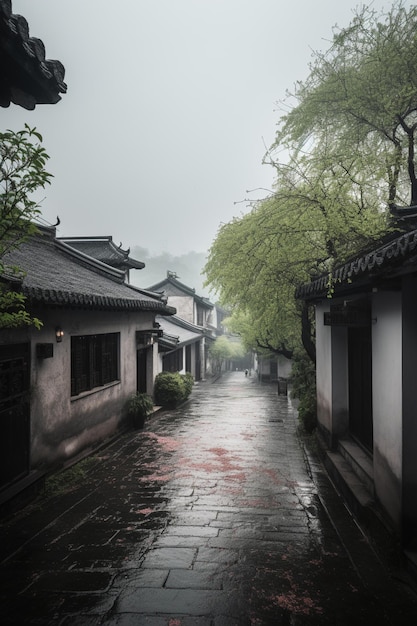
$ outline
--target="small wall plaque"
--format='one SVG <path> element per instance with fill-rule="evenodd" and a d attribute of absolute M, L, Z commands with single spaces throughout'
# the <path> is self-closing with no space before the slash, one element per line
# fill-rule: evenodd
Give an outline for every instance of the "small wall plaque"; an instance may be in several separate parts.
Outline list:
<path fill-rule="evenodd" d="M 53 343 L 37 343 L 36 346 L 36 354 L 37 358 L 42 359 L 50 358 L 53 357 Z"/>

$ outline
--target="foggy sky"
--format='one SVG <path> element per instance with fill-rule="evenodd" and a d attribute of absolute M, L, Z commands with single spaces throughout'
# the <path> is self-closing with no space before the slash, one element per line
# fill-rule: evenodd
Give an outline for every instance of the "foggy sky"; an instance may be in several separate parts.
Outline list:
<path fill-rule="evenodd" d="M 110 235 L 125 247 L 141 246 L 155 253 L 166 251 L 176 255 L 190 251 L 207 252 L 220 224 L 248 210 L 246 199 L 262 198 L 266 191 L 246 191 L 272 187 L 273 170 L 262 162 L 266 147 L 271 145 L 280 113 L 277 104 L 297 80 L 306 78 L 312 50 L 327 49 L 334 25 L 347 26 L 358 3 L 350 0 L 297 0 L 117 0 L 13 0 L 13 12 L 22 14 L 29 22 L 30 35 L 43 40 L 47 59 L 58 59 L 65 65 L 68 91 L 57 105 L 40 105 L 32 112 L 13 105 L 0 111 L 3 128 L 21 129 L 26 122 L 43 133 L 45 147 L 51 158 L 47 166 L 55 178 L 42 196 L 42 215 L 52 224 L 60 216 L 59 236 Z M 372 4 L 378 10 L 391 4 L 377 0 Z"/>

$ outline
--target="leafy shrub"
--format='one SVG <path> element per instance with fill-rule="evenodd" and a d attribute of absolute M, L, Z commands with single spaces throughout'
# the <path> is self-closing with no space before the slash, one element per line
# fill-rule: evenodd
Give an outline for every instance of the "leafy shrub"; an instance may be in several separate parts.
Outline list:
<path fill-rule="evenodd" d="M 315 366 L 307 354 L 299 352 L 294 355 L 291 379 L 292 385 L 292 396 L 299 399 L 298 413 L 300 421 L 304 429 L 308 433 L 312 433 L 317 425 L 317 410 L 316 387 L 316 377 Z"/>
<path fill-rule="evenodd" d="M 310 434 L 314 431 L 317 425 L 317 403 L 315 391 L 308 390 L 307 392 L 302 394 L 298 408 L 299 418 L 302 424 L 305 431 Z"/>
<path fill-rule="evenodd" d="M 187 372 L 186 374 L 182 375 L 181 375 L 184 381 L 185 387 L 186 398 L 184 399 L 188 398 L 192 391 L 192 390 L 194 383 L 194 379 L 191 373 Z"/>
<path fill-rule="evenodd" d="M 179 373 L 160 372 L 155 379 L 154 392 L 155 401 L 157 405 L 171 407 L 171 408 L 175 407 L 184 399 L 185 393 L 185 383 Z"/>
<path fill-rule="evenodd" d="M 152 412 L 154 405 L 151 396 L 145 393 L 137 393 L 132 395 L 127 402 L 127 412 L 128 416 L 132 418 L 133 424 L 136 427 L 143 427 L 146 417 Z"/>
<path fill-rule="evenodd" d="M 165 406 L 171 408 L 175 408 L 180 403 L 187 399 L 191 392 L 192 388 L 193 380 L 192 376 L 188 374 L 182 375 L 177 372 L 161 372 L 155 377 L 154 394 L 156 405 Z"/>

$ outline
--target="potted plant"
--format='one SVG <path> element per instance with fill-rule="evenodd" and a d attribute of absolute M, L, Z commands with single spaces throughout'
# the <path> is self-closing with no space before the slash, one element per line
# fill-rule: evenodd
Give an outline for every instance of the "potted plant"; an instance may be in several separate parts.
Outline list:
<path fill-rule="evenodd" d="M 134 428 L 143 428 L 146 418 L 153 410 L 154 404 L 151 396 L 145 393 L 140 393 L 138 392 L 130 397 L 127 403 L 127 415 L 131 418 Z"/>

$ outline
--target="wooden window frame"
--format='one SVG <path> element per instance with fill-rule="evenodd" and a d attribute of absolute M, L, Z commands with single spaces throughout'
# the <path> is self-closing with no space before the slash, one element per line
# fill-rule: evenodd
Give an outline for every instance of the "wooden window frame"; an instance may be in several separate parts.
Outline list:
<path fill-rule="evenodd" d="M 183 349 L 182 347 L 178 349 L 163 356 L 163 371 L 174 372 L 178 372 L 182 371 L 183 367 Z"/>
<path fill-rule="evenodd" d="M 82 335 L 71 337 L 71 396 L 75 396 L 120 380 L 120 361 L 119 357 L 120 347 L 120 333 L 108 333 L 104 334 Z"/>

